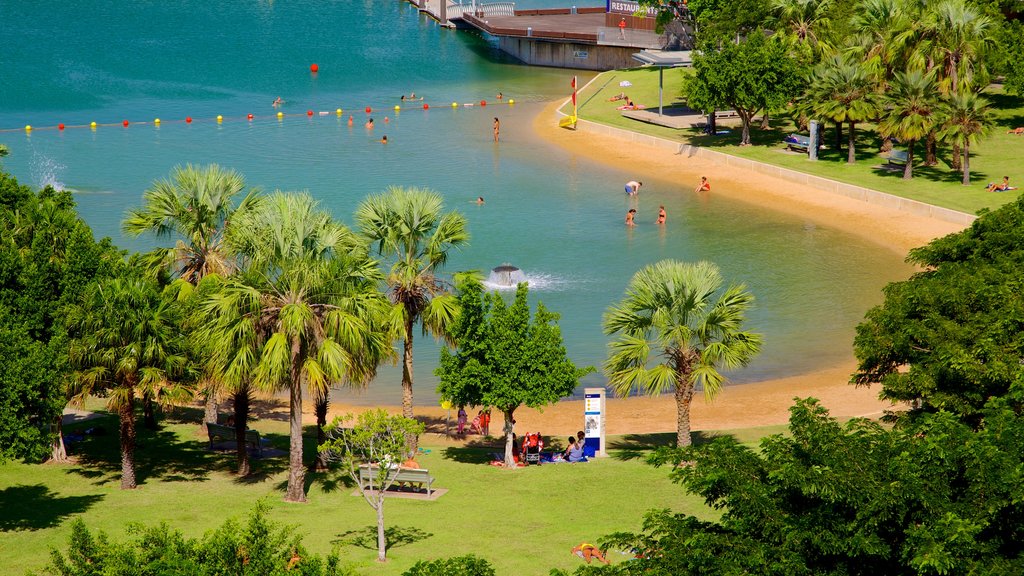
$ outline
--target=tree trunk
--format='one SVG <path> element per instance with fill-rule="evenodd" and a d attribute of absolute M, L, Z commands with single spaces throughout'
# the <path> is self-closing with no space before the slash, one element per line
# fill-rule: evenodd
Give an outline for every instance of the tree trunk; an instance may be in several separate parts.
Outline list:
<path fill-rule="evenodd" d="M 963 149 L 963 160 L 962 165 L 963 173 L 962 184 L 966 186 L 970 185 L 969 160 L 969 142 L 965 142 Z"/>
<path fill-rule="evenodd" d="M 249 475 L 251 471 L 249 452 L 247 448 L 245 435 L 247 430 L 250 399 L 250 391 L 247 384 L 243 384 L 233 395 L 233 409 L 235 425 L 237 464 L 237 475 L 240 477 L 245 477 Z"/>
<path fill-rule="evenodd" d="M 717 134 L 717 124 L 715 112 L 713 109 L 709 115 L 708 122 L 708 133 L 713 136 Z"/>
<path fill-rule="evenodd" d="M 693 384 L 689 382 L 688 376 L 681 376 L 676 384 L 675 396 L 677 407 L 677 446 L 682 447 L 691 445 L 692 441 L 691 437 L 690 420 L 690 409 L 694 388 Z"/>
<path fill-rule="evenodd" d="M 936 145 L 937 147 L 935 132 L 933 131 L 928 133 L 926 140 L 925 160 L 924 165 L 927 166 L 933 166 L 937 164 L 936 151 Z"/>
<path fill-rule="evenodd" d="M 157 426 L 155 411 L 155 404 L 151 394 L 147 393 L 143 398 L 144 406 L 144 425 L 146 429 L 155 431 L 158 427 Z"/>
<path fill-rule="evenodd" d="M 290 430 L 289 473 L 285 500 L 291 502 L 305 502 L 304 483 L 305 470 L 303 464 L 302 411 L 302 402 L 301 369 L 300 356 L 301 346 L 297 339 L 293 339 L 291 346 L 290 412 L 289 419 Z"/>
<path fill-rule="evenodd" d="M 848 164 L 853 164 L 856 162 L 855 147 L 855 122 L 849 120 L 848 147 Z"/>
<path fill-rule="evenodd" d="M 206 433 L 205 422 L 217 423 L 219 408 L 217 399 L 216 387 L 212 379 L 207 382 L 205 389 L 206 396 L 204 408 L 204 421 L 203 432 Z"/>
<path fill-rule="evenodd" d="M 384 512 L 384 498 L 381 497 L 376 508 L 377 516 L 377 534 L 378 554 L 377 561 L 382 563 L 386 561 L 386 546 L 387 544 L 385 535 Z"/>
<path fill-rule="evenodd" d="M 122 489 L 133 489 L 137 488 L 135 469 L 134 453 L 136 436 L 134 417 L 134 391 L 129 391 L 126 399 L 119 409 L 119 429 L 122 473 L 121 484 Z"/>
<path fill-rule="evenodd" d="M 321 471 L 327 470 L 328 466 L 327 454 L 319 451 L 319 449 L 327 440 L 324 430 L 326 424 L 326 418 L 329 407 L 329 390 L 322 393 L 317 393 L 314 398 L 314 412 L 316 417 L 317 439 L 317 454 L 313 464 L 312 469 Z"/>
<path fill-rule="evenodd" d="M 842 129 L 842 123 L 837 121 L 835 124 L 835 148 L 837 151 L 841 150 L 842 142 L 843 138 Z"/>
<path fill-rule="evenodd" d="M 54 425 L 55 437 L 52 443 L 50 461 L 62 463 L 68 462 L 66 447 L 63 440 L 62 425 L 63 427 L 63 414 L 58 414 L 55 420 Z"/>
<path fill-rule="evenodd" d="M 952 170 L 957 171 L 963 170 L 962 159 L 961 157 L 962 151 L 961 147 L 959 143 L 954 142 L 952 145 L 951 158 L 951 166 Z"/>
<path fill-rule="evenodd" d="M 407 312 L 408 315 L 405 324 L 405 340 L 403 344 L 402 402 L 403 410 L 403 416 L 410 419 L 414 418 L 413 411 L 413 316 Z M 407 444 L 411 452 L 415 454 L 418 447 L 418 438 L 414 435 L 410 435 L 407 439 Z"/>
<path fill-rule="evenodd" d="M 760 128 L 763 130 L 767 130 L 770 129 L 769 120 L 769 114 L 766 110 L 763 116 Z"/>
<path fill-rule="evenodd" d="M 515 447 L 513 438 L 514 426 L 514 409 L 503 411 L 505 421 L 504 428 L 504 432 L 506 440 L 505 445 L 505 468 L 515 469 L 517 466 L 513 456 Z"/>
<path fill-rule="evenodd" d="M 904 170 L 903 179 L 907 180 L 911 179 L 913 175 L 912 171 L 913 163 L 913 152 L 915 140 L 909 140 L 907 143 L 907 158 Z"/>
<path fill-rule="evenodd" d="M 741 146 L 745 146 L 750 145 L 750 125 L 751 117 L 747 115 L 742 112 L 738 111 L 740 114 L 742 125 Z"/>

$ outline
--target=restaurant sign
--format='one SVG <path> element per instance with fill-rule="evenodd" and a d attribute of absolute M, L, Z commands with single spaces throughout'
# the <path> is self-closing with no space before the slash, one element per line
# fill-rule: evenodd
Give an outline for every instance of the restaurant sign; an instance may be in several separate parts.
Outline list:
<path fill-rule="evenodd" d="M 635 1 L 625 0 L 607 0 L 606 5 L 608 13 L 644 16 L 653 18 L 657 17 L 660 8 L 653 6 L 641 7 L 639 3 Z"/>

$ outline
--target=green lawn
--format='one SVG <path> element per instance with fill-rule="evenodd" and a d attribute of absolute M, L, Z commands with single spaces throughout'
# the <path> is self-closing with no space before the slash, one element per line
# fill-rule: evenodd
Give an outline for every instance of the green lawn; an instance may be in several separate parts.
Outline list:
<path fill-rule="evenodd" d="M 286 457 L 255 461 L 256 477 L 241 481 L 232 476 L 233 455 L 208 452 L 197 423 L 169 417 L 157 433 L 141 430 L 137 455 L 140 485 L 136 491 L 120 491 L 116 418 L 107 417 L 70 428 L 100 427 L 106 432 L 70 445 L 80 463 L 71 466 L 10 463 L 0 466 L 0 530 L 7 574 L 20 574 L 46 565 L 50 547 L 65 548 L 71 519 L 77 518 L 122 540 L 127 522 L 154 524 L 165 520 L 188 535 L 198 535 L 221 524 L 227 516 L 244 516 L 259 499 L 266 499 L 276 520 L 297 526 L 310 550 L 322 554 L 340 545 L 344 557 L 366 575 L 398 575 L 418 560 L 474 553 L 490 560 L 501 575 L 546 573 L 550 568 L 573 568 L 579 560 L 570 555 L 571 546 L 615 531 L 639 529 L 645 509 L 666 507 L 712 518 L 715 513 L 668 481 L 668 469 L 655 469 L 642 461 L 653 446 L 672 442 L 673 434 L 643 435 L 612 438 L 613 456 L 583 465 L 551 465 L 508 471 L 486 465 L 488 447 L 443 446 L 444 439 L 427 435 L 421 444 L 431 452 L 418 459 L 449 492 L 436 501 L 387 500 L 386 522 L 402 542 L 390 551 L 387 565 L 375 563 L 375 550 L 352 542 L 353 538 L 375 529 L 375 514 L 337 472 L 309 476 L 309 504 L 283 503 Z M 278 448 L 287 447 L 286 422 L 264 419 L 255 424 Z M 740 431 L 735 434 L 742 442 L 753 442 L 767 434 L 782 431 L 784 426 Z M 614 563 L 627 557 L 614 551 L 609 555 Z"/>
<path fill-rule="evenodd" d="M 940 149 L 939 165 L 926 168 L 915 163 L 913 180 L 904 181 L 900 170 L 885 169 L 885 158 L 878 154 L 880 141 L 869 125 L 858 127 L 857 160 L 853 165 L 847 164 L 846 135 L 844 131 L 842 149 L 835 148 L 834 128 L 830 126 L 825 135 L 825 146 L 817 162 L 809 161 L 805 155 L 787 152 L 781 143 L 785 135 L 796 131 L 794 123 L 788 118 L 773 119 L 769 130 L 751 127 L 752 146 L 739 147 L 739 120 L 718 123 L 720 128 L 734 128 L 728 135 L 704 136 L 695 130 L 679 130 L 648 124 L 623 117 L 616 107 L 621 102 L 609 102 L 608 98 L 624 90 L 636 103 L 655 109 L 658 103 L 658 74 L 656 70 L 642 68 L 607 72 L 597 77 L 579 96 L 581 118 L 642 133 L 717 150 L 726 153 L 788 168 L 972 214 L 982 209 L 992 209 L 1016 199 L 1021 192 L 991 193 L 985 191 L 985 184 L 1009 175 L 1012 183 L 1021 186 L 1024 182 L 1024 137 L 1005 133 L 1011 128 L 1024 126 L 1024 98 L 999 92 L 988 94 L 995 108 L 996 126 L 972 149 L 971 168 L 972 186 L 966 187 L 961 184 L 962 174 L 948 169 L 948 149 Z M 672 68 L 664 73 L 664 104 L 678 103 L 682 75 L 692 71 Z M 915 146 L 915 159 L 923 158 L 923 143 Z M 626 89 L 618 85 L 624 79 L 634 84 Z"/>

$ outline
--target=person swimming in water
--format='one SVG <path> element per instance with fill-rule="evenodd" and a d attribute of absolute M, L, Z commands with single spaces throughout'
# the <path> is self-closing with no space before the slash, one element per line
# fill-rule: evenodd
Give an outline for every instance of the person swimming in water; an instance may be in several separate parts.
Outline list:
<path fill-rule="evenodd" d="M 666 223 L 667 216 L 665 208 L 662 204 L 659 209 L 658 217 L 656 223 L 662 225 Z"/>
<path fill-rule="evenodd" d="M 379 143 L 384 144 L 388 144 L 388 139 L 387 135 L 384 135 L 380 141 L 379 142 Z"/>
<path fill-rule="evenodd" d="M 373 118 L 370 118 L 365 125 L 365 128 L 369 129 L 373 129 L 374 127 L 374 122 Z"/>
<path fill-rule="evenodd" d="M 478 196 L 475 202 L 478 205 L 482 205 L 484 204 L 484 200 L 482 196 Z"/>
<path fill-rule="evenodd" d="M 273 107 L 277 107 L 283 104 L 284 103 L 283 99 L 279 96 L 274 100 L 273 104 Z"/>
<path fill-rule="evenodd" d="M 354 120 L 353 122 L 353 117 L 351 114 L 348 118 L 347 125 L 351 127 L 352 125 L 353 127 Z"/>

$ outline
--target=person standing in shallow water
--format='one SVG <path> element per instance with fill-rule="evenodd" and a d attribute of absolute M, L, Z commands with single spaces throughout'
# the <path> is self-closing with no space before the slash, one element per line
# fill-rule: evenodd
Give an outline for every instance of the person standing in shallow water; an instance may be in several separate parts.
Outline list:
<path fill-rule="evenodd" d="M 656 223 L 660 225 L 664 225 L 667 219 L 667 215 L 665 209 L 662 204 L 659 209 L 658 217 Z"/>
<path fill-rule="evenodd" d="M 494 142 L 498 142 L 499 140 L 500 122 L 498 118 L 494 116 L 493 125 L 493 134 Z"/>
<path fill-rule="evenodd" d="M 630 227 L 635 226 L 635 215 L 637 211 L 634 207 L 628 210 L 625 219 L 625 224 Z"/>

